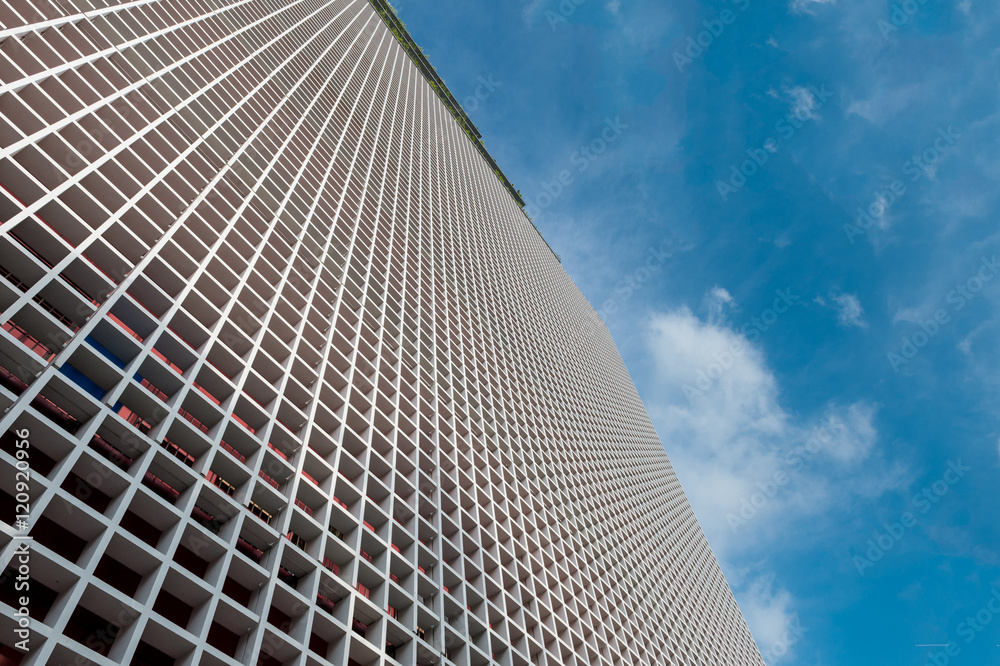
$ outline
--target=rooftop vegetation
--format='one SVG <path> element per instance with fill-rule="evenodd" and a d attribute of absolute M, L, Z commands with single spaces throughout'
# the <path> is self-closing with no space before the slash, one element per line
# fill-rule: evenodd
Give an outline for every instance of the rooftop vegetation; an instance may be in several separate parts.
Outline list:
<path fill-rule="evenodd" d="M 525 203 L 519 191 L 512 185 L 483 144 L 482 135 L 453 95 L 426 56 L 407 31 L 404 23 L 400 20 L 387 0 L 369 0 L 372 6 L 383 20 L 398 42 L 417 67 L 489 165 L 494 173 L 521 208 L 525 215 L 537 232 L 537 227 L 524 210 Z M 553 255 L 561 261 L 554 251 Z"/>

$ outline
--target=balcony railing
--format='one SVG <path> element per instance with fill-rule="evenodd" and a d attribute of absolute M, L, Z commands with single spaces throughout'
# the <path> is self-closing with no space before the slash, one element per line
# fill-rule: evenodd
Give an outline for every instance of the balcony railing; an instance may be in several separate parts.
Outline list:
<path fill-rule="evenodd" d="M 287 462 L 288 456 L 270 442 L 266 445 L 272 450 L 280 457 Z"/>
<path fill-rule="evenodd" d="M 220 440 L 220 444 L 221 448 L 229 453 L 241 463 L 245 462 L 246 456 L 241 453 L 235 449 L 224 440 Z"/>
<path fill-rule="evenodd" d="M 263 555 L 263 550 L 255 546 L 241 537 L 237 539 L 236 547 L 237 545 L 237 550 L 245 555 L 253 561 L 259 563 Z"/>
<path fill-rule="evenodd" d="M 299 581 L 299 577 L 283 567 L 279 566 L 277 574 L 279 579 L 294 589 L 297 585 Z"/>
<path fill-rule="evenodd" d="M 41 394 L 37 394 L 31 402 L 31 406 L 36 409 L 62 428 L 71 434 L 75 433 L 81 424 L 79 420 L 74 417 L 60 407 L 55 403 Z"/>
<path fill-rule="evenodd" d="M 104 457 L 122 469 L 127 469 L 133 462 L 133 458 L 129 457 L 107 442 L 98 435 L 95 434 L 90 441 L 90 447 L 96 450 Z"/>
<path fill-rule="evenodd" d="M 289 531 L 285 536 L 289 541 L 303 550 L 305 550 L 307 546 L 307 541 L 293 532 Z"/>
<path fill-rule="evenodd" d="M 214 516 L 196 505 L 192 510 L 192 518 L 217 535 L 219 531 L 219 526 Z"/>
<path fill-rule="evenodd" d="M 75 333 L 79 331 L 80 326 L 60 311 L 54 305 L 37 295 L 32 299 L 51 315 L 55 319 L 71 331 Z"/>
<path fill-rule="evenodd" d="M 317 606 L 324 610 L 333 616 L 335 609 L 335 602 L 321 594 L 317 594 Z"/>
<path fill-rule="evenodd" d="M 155 356 L 179 375 L 183 375 L 183 370 L 178 366 L 172 362 L 163 354 L 155 348 L 152 348 L 151 351 L 153 354 Z"/>
<path fill-rule="evenodd" d="M 140 385 L 148 390 L 162 401 L 167 403 L 169 396 L 163 391 L 154 385 L 146 378 L 141 378 Z"/>
<path fill-rule="evenodd" d="M 181 407 L 177 408 L 179 415 L 180 415 L 191 423 L 199 430 L 205 434 L 209 434 L 209 428 L 198 419 Z"/>
<path fill-rule="evenodd" d="M 118 412 L 119 415 L 128 423 L 144 434 L 148 434 L 152 430 L 152 425 L 141 417 L 140 415 L 134 412 L 126 406 L 122 405 Z"/>
<path fill-rule="evenodd" d="M 301 500 L 296 498 L 294 504 L 304 511 L 307 515 L 312 516 L 313 514 L 313 510 Z"/>
<path fill-rule="evenodd" d="M 164 438 L 160 445 L 172 455 L 180 460 L 189 467 L 193 466 L 196 459 L 190 454 L 173 442 L 167 438 Z"/>
<path fill-rule="evenodd" d="M 218 406 L 221 406 L 221 401 L 212 394 L 206 389 L 197 383 L 197 382 L 193 382 L 193 386 L 197 389 L 211 401 Z"/>
<path fill-rule="evenodd" d="M 257 473 L 263 480 L 275 489 L 279 489 L 279 485 L 278 481 L 273 478 L 262 470 Z"/>
<path fill-rule="evenodd" d="M 112 313 L 107 313 L 107 317 L 114 322 L 127 333 L 134 338 L 140 342 L 140 343 L 144 341 L 144 338 L 137 333 L 120 319 Z"/>
<path fill-rule="evenodd" d="M 267 511 L 254 502 L 250 500 L 246 508 L 250 511 L 250 513 L 260 518 L 264 523 L 269 525 L 273 518 L 272 514 Z"/>
<path fill-rule="evenodd" d="M 55 356 L 55 352 L 51 350 L 35 338 L 29 334 L 22 328 L 8 321 L 3 324 L 2 328 L 10 333 L 12 337 L 22 343 L 28 350 L 42 358 L 43 361 L 48 362 Z"/>
<path fill-rule="evenodd" d="M 27 388 L 28 384 L 23 381 L 14 374 L 5 368 L 0 367 L 0 385 L 3 386 L 16 396 L 18 396 Z"/>
<path fill-rule="evenodd" d="M 248 430 L 251 434 L 255 434 L 256 432 L 255 428 L 251 427 L 249 424 L 236 414 L 232 414 L 232 419 L 241 425 Z"/>
<path fill-rule="evenodd" d="M 0 267 L 0 276 L 2 276 L 22 292 L 26 292 L 28 290 L 29 286 L 16 277 L 9 271 L 2 267 Z"/>
<path fill-rule="evenodd" d="M 206 478 L 209 482 L 218 487 L 228 496 L 232 496 L 237 488 L 214 472 L 210 471 L 206 473 Z"/>
<path fill-rule="evenodd" d="M 181 493 L 177 490 L 155 475 L 147 471 L 143 478 L 143 483 L 155 493 L 172 504 L 176 502 Z"/>

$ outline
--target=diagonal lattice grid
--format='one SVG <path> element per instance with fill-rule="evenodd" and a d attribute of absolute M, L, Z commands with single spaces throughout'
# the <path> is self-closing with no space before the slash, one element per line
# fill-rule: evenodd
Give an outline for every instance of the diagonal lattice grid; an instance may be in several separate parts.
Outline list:
<path fill-rule="evenodd" d="M 0 440 L 1 664 L 549 665 L 620 664 L 732 666 L 763 663 L 606 329 L 462 127 L 369 3 L 362 0 L 139 0 L 119 3 L 17 0 L 0 5 L 0 403 Z M 31 650 L 14 650 L 17 446 L 23 432 L 30 443 Z"/>

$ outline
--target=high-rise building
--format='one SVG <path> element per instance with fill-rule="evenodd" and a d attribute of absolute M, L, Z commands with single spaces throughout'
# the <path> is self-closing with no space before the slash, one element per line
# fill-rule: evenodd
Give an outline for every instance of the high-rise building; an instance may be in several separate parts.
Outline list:
<path fill-rule="evenodd" d="M 518 195 L 483 148 L 475 128 L 382 0 L 5 0 L 0 6 L 0 404 L 0 565 L 0 665 L 427 665 L 759 665 L 762 660 L 605 327 L 524 214 Z"/>

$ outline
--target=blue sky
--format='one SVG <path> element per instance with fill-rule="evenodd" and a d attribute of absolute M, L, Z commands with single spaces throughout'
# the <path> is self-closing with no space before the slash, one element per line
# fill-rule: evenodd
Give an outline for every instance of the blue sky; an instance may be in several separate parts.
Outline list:
<path fill-rule="evenodd" d="M 671 0 L 519 0 L 504 2 L 397 0 L 398 13 L 479 128 L 497 162 L 528 201 L 539 228 L 610 329 L 768 664 L 937 666 L 1000 664 L 1000 530 L 996 519 L 1000 445 L 1000 305 L 1000 187 L 1000 9 L 985 0 L 902 2 L 831 0 L 678 2 Z"/>

